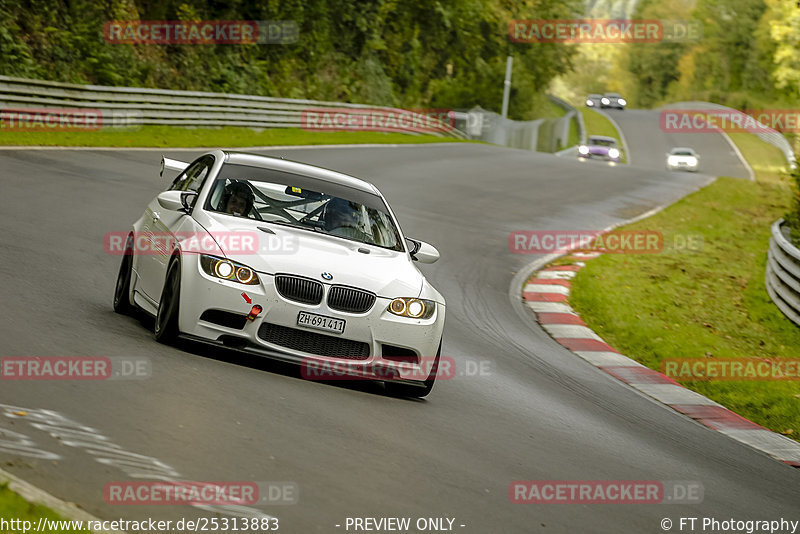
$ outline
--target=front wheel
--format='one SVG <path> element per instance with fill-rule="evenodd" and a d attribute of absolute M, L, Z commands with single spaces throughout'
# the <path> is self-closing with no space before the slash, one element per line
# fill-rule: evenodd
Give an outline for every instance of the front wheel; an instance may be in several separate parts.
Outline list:
<path fill-rule="evenodd" d="M 400 397 L 421 398 L 427 396 L 431 391 L 434 385 L 436 378 L 440 359 L 441 347 L 441 341 L 430 372 L 423 386 L 415 386 L 388 381 L 384 383 L 386 391 L 390 396 Z"/>
<path fill-rule="evenodd" d="M 130 286 L 132 278 L 133 252 L 133 241 L 132 237 L 128 237 L 125 245 L 125 249 L 118 275 L 115 288 L 113 304 L 113 308 L 115 312 L 123 315 L 129 315 L 133 312 L 134 307 L 130 299 Z"/>
<path fill-rule="evenodd" d="M 177 338 L 179 333 L 178 323 L 178 319 L 180 295 L 180 263 L 178 259 L 173 259 L 170 264 L 158 308 L 155 324 L 154 334 L 157 341 L 167 344 L 174 342 Z"/>

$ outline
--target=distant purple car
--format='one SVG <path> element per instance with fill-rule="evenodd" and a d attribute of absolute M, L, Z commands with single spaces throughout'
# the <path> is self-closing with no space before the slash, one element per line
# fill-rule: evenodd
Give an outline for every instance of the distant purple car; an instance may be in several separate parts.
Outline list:
<path fill-rule="evenodd" d="M 616 139 L 612 137 L 594 135 L 588 137 L 587 142 L 578 146 L 578 157 L 582 159 L 589 158 L 599 158 L 608 161 L 618 162 L 621 158 L 621 153 L 617 145 Z"/>

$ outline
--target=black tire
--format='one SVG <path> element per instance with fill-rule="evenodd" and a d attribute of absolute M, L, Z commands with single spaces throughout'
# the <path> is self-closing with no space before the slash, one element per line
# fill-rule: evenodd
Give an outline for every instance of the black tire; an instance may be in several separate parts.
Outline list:
<path fill-rule="evenodd" d="M 133 239 L 129 236 L 125 245 L 125 251 L 121 262 L 114 293 L 113 306 L 115 312 L 124 315 L 131 315 L 135 308 L 130 299 L 130 287 L 132 276 L 133 252 Z"/>
<path fill-rule="evenodd" d="M 161 343 L 170 344 L 175 342 L 179 334 L 178 320 L 180 297 L 180 261 L 175 257 L 170 263 L 165 280 L 155 322 L 154 331 L 155 339 Z"/>
<path fill-rule="evenodd" d="M 441 341 L 429 375 L 424 382 L 424 386 L 415 386 L 399 383 L 389 381 L 385 382 L 385 389 L 388 395 L 398 397 L 423 398 L 428 395 L 431 391 L 434 385 L 436 378 L 440 359 L 441 347 Z"/>

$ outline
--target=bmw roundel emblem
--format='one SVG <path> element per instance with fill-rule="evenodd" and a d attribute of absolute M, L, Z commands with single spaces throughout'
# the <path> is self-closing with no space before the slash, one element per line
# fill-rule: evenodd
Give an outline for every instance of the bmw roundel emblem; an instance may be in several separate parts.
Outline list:
<path fill-rule="evenodd" d="M 332 274 L 327 272 L 324 272 L 320 274 L 322 278 L 329 281 L 333 279 L 333 275 Z"/>

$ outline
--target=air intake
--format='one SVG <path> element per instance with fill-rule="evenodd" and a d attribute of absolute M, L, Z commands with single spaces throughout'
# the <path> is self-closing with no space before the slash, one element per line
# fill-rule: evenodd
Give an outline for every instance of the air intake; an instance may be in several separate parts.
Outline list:
<path fill-rule="evenodd" d="M 275 276 L 275 283 L 278 293 L 287 299 L 306 304 L 318 304 L 322 301 L 323 293 L 323 285 L 319 282 L 309 279 L 296 276 L 279 274 Z"/>
<path fill-rule="evenodd" d="M 353 313 L 364 313 L 371 309 L 376 300 L 376 295 L 366 291 L 345 286 L 332 286 L 329 291 L 328 296 L 328 306 L 335 310 Z"/>

